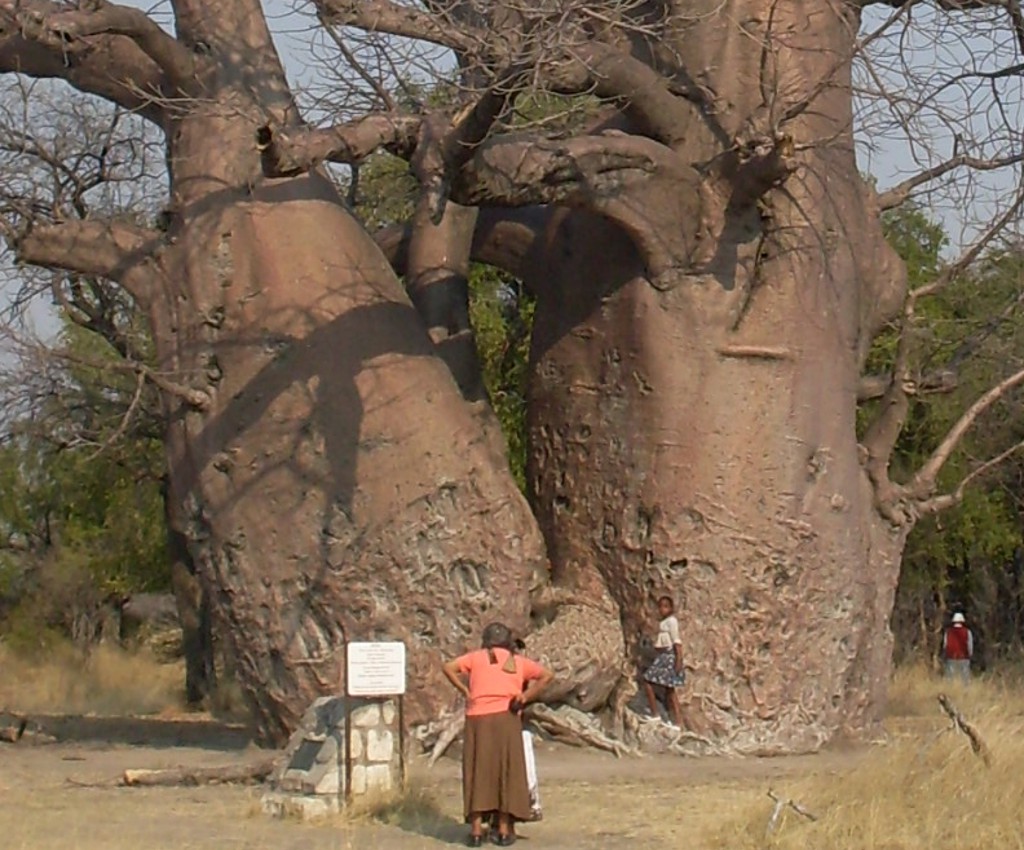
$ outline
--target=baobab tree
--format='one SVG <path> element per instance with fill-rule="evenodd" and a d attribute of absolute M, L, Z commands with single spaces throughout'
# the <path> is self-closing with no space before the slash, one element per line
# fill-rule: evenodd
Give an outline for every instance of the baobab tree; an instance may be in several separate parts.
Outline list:
<path fill-rule="evenodd" d="M 1024 380 L 1015 372 L 972 406 L 917 473 L 894 482 L 888 464 L 917 380 L 910 357 L 916 308 L 1017 218 L 1017 199 L 941 277 L 908 293 L 903 268 L 882 238 L 880 211 L 954 170 L 1014 165 L 1018 152 L 961 151 L 881 195 L 860 176 L 855 149 L 855 71 L 871 47 L 927 5 L 943 17 L 993 21 L 993 36 L 1017 37 L 1019 18 L 1003 0 L 881 4 L 850 0 L 745 0 L 461 3 L 325 0 L 304 4 L 337 39 L 342 79 L 360 79 L 376 105 L 330 126 L 310 127 L 298 110 L 257 0 L 173 0 L 174 35 L 141 10 L 115 4 L 3 0 L 0 68 L 62 80 L 152 121 L 166 135 L 169 200 L 159 229 L 116 218 L 11 222 L 11 246 L 23 262 L 108 278 L 126 289 L 150 317 L 165 417 L 174 525 L 185 537 L 234 642 L 239 671 L 265 735 L 280 739 L 314 695 L 338 687 L 346 640 L 399 637 L 411 646 L 410 721 L 423 723 L 448 701 L 436 662 L 475 638 L 483 621 L 499 617 L 525 632 L 560 674 L 550 698 L 593 710 L 628 694 L 623 664 L 652 617 L 656 596 L 672 593 L 687 624 L 689 718 L 704 734 L 737 751 L 804 749 L 871 724 L 881 712 L 892 650 L 888 627 L 902 546 L 916 518 L 958 498 L 936 490 L 939 471 L 977 417 Z M 513 270 L 537 295 L 530 385 L 529 505 L 509 474 L 483 390 L 467 310 L 466 273 L 472 258 Z M 372 239 L 344 206 L 323 164 L 355 164 L 381 148 L 407 159 L 420 191 L 410 223 Z M 448 51 L 452 96 L 440 106 L 388 93 L 397 76 L 374 79 L 353 40 L 395 66 L 419 43 Z M 538 91 L 597 104 L 592 124 L 569 132 L 517 119 L 518 102 Z M 891 373 L 861 383 L 873 337 L 894 319 L 906 330 Z M 857 434 L 858 398 L 877 395 L 874 422 Z M 871 5 L 891 6 L 888 16 L 862 33 L 862 14 Z"/>

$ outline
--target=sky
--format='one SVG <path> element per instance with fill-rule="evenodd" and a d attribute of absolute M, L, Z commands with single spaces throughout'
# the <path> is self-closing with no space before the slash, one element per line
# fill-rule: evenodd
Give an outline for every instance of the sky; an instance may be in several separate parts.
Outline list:
<path fill-rule="evenodd" d="M 1004 128 L 1024 128 L 1019 79 L 1015 77 L 978 86 L 970 80 L 949 86 L 947 81 L 969 70 L 994 70 L 1020 61 L 1004 20 L 998 14 L 974 16 L 974 33 L 967 29 L 968 16 L 957 16 L 957 20 L 926 10 L 916 11 L 897 43 L 882 37 L 870 41 L 871 65 L 863 65 L 858 77 L 861 83 L 890 91 L 892 106 L 880 111 L 875 100 L 864 99 L 861 104 L 861 131 L 858 135 L 860 164 L 883 188 L 948 157 L 954 149 L 954 137 L 979 140 L 978 154 L 1003 155 L 1021 142 Z M 993 218 L 1018 179 L 1017 172 L 1010 168 L 967 183 L 960 174 L 938 182 L 937 191 L 926 199 L 933 215 L 943 222 L 951 238 L 951 254 L 975 238 L 980 224 Z M 294 11 L 305 4 L 300 0 L 264 0 L 264 8 L 292 83 L 302 87 L 316 81 L 317 73 L 311 62 L 309 48 L 310 16 Z M 170 20 L 167 1 L 126 0 L 130 4 L 151 12 L 166 26 Z M 862 35 L 868 36 L 894 12 L 890 7 L 866 12 Z M 30 317 L 37 330 L 45 335 L 53 325 L 50 309 L 42 303 Z M 0 306 L 10 297 L 12 281 L 0 282 Z M 993 111 L 992 90 L 999 91 L 1004 112 Z M 928 100 L 919 93 L 943 88 L 942 94 Z M 1004 125 L 1003 133 L 993 132 L 992 124 Z"/>

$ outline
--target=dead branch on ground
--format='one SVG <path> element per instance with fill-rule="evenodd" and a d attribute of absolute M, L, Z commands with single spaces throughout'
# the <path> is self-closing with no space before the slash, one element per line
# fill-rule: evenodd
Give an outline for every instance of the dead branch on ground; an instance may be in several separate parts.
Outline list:
<path fill-rule="evenodd" d="M 812 822 L 818 821 L 818 816 L 812 813 L 801 804 L 788 798 L 783 798 L 776 794 L 773 790 L 769 789 L 768 796 L 773 800 L 775 804 L 766 829 L 765 838 L 768 839 L 777 829 L 782 815 L 786 808 L 790 808 L 801 816 Z"/>
<path fill-rule="evenodd" d="M 940 694 L 937 698 L 942 710 L 949 718 L 951 722 L 950 731 L 957 730 L 961 732 L 969 739 L 972 750 L 975 754 L 982 758 L 987 767 L 991 767 L 991 752 L 978 731 L 962 714 L 945 694 Z"/>

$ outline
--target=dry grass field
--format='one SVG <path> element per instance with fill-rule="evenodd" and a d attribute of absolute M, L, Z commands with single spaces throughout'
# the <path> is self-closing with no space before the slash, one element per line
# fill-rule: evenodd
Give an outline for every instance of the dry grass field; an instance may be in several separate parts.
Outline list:
<path fill-rule="evenodd" d="M 992 751 L 991 768 L 973 754 L 964 735 L 940 731 L 949 726 L 935 700 L 946 684 L 922 670 L 904 670 L 895 678 L 884 743 L 789 758 L 688 760 L 669 757 L 618 760 L 602 754 L 540 744 L 538 754 L 546 821 L 521 827 L 525 849 L 678 848 L 719 850 L 796 850 L 979 850 L 983 848 L 1024 848 L 1024 687 L 1014 680 L 985 677 L 966 690 L 948 689 L 955 703 L 984 736 Z M 258 812 L 258 791 L 244 788 L 125 789 L 106 785 L 126 768 L 219 765 L 261 757 L 240 727 L 175 711 L 179 672 L 111 652 L 74 667 L 67 659 L 39 667 L 0 656 L 0 707 L 56 715 L 43 722 L 59 732 L 60 744 L 0 746 L 0 846 L 4 850 L 128 850 L 223 850 L 257 848 L 318 850 L 436 848 L 462 844 L 457 763 L 447 758 L 431 771 L 416 766 L 407 798 L 329 822 L 312 825 L 268 820 Z M 767 791 L 798 802 L 818 818 L 813 823 L 787 808 L 770 837 L 766 831 L 774 806 Z"/>

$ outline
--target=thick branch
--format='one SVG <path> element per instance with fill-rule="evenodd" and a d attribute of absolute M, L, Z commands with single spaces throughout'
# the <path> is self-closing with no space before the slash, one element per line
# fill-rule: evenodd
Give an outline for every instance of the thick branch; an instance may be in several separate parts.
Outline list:
<path fill-rule="evenodd" d="M 138 273 L 142 264 L 151 257 L 161 243 L 162 233 L 120 222 L 87 220 L 31 227 L 27 232 L 12 240 L 12 247 L 20 262 L 51 268 L 57 268 L 80 274 L 104 277 L 121 283 L 141 304 L 148 301 L 149 293 L 145 285 L 152 279 L 150 274 Z"/>
<path fill-rule="evenodd" d="M 483 144 L 458 176 L 451 197 L 464 205 L 522 206 L 556 204 L 593 211 L 619 224 L 634 241 L 646 263 L 653 284 L 670 288 L 688 272 L 697 247 L 698 237 L 706 223 L 703 219 L 702 179 L 698 173 L 675 156 L 671 150 L 649 139 L 616 133 L 608 133 L 561 140 L 497 137 Z M 672 218 L 681 225 L 668 229 L 655 226 L 646 211 L 658 203 L 672 204 L 678 213 Z"/>
<path fill-rule="evenodd" d="M 332 24 L 355 27 L 368 32 L 377 32 L 417 40 L 430 42 L 464 54 L 470 53 L 482 43 L 483 39 L 474 39 L 452 21 L 446 21 L 426 11 L 411 7 L 399 5 L 388 0 L 314 0 L 318 13 Z"/>
<path fill-rule="evenodd" d="M 339 126 L 320 129 L 287 129 L 275 130 L 266 125 L 258 131 L 257 143 L 261 152 L 264 172 L 271 177 L 290 176 L 307 171 L 324 162 L 351 164 L 357 163 L 382 147 L 404 158 L 411 156 L 417 141 L 417 136 L 422 119 L 416 116 L 396 115 L 371 115 Z"/>
<path fill-rule="evenodd" d="M 517 277 L 522 277 L 524 272 L 523 266 L 537 238 L 543 230 L 550 212 L 535 206 L 517 209 L 505 209 L 483 208 L 479 211 L 471 252 L 471 260 L 495 266 Z M 398 275 L 404 276 L 408 268 L 408 248 L 412 233 L 411 223 L 383 228 L 374 235 L 374 239 Z"/>
<path fill-rule="evenodd" d="M 102 1 L 94 8 L 59 12 L 39 20 L 40 41 L 56 38 L 62 46 L 74 40 L 106 35 L 124 36 L 137 44 L 142 51 L 159 66 L 175 85 L 182 86 L 194 77 L 196 69 L 196 57 L 192 52 L 163 29 L 145 12 L 140 9 L 108 3 Z"/>
<path fill-rule="evenodd" d="M 564 64 L 553 64 L 552 75 L 547 81 L 553 88 L 564 93 L 582 93 L 591 89 L 598 96 L 622 101 L 626 112 L 640 125 L 639 129 L 671 147 L 681 144 L 689 135 L 691 119 L 697 110 L 695 104 L 671 91 L 664 76 L 646 64 L 628 54 L 600 42 L 592 42 L 573 51 L 575 61 Z"/>
<path fill-rule="evenodd" d="M 1024 370 L 1020 370 L 1007 378 L 991 389 L 980 398 L 960 417 L 925 463 L 913 478 L 910 488 L 917 497 L 922 498 L 928 497 L 934 490 L 938 474 L 962 440 L 981 415 L 1012 390 L 1024 382 Z"/>
<path fill-rule="evenodd" d="M 914 190 L 925 184 L 937 179 L 954 170 L 962 167 L 980 171 L 990 171 L 1012 166 L 1024 162 L 1024 153 L 1008 157 L 988 160 L 964 155 L 959 155 L 909 178 L 878 195 L 877 202 L 880 210 L 885 211 L 899 207 L 909 199 Z"/>
<path fill-rule="evenodd" d="M 49 0 L 0 0 L 0 72 L 16 72 L 39 78 L 60 78 L 81 91 L 99 96 L 159 123 L 162 119 L 165 76 L 161 68 L 131 39 L 113 35 L 102 35 L 67 42 L 46 31 L 41 22 L 67 8 Z"/>

